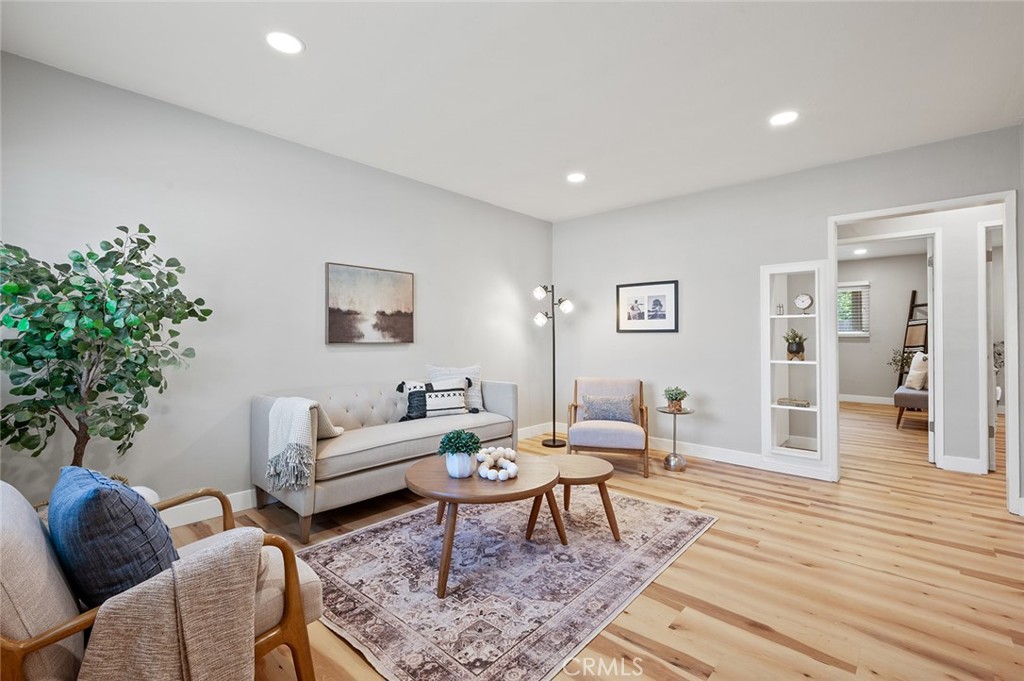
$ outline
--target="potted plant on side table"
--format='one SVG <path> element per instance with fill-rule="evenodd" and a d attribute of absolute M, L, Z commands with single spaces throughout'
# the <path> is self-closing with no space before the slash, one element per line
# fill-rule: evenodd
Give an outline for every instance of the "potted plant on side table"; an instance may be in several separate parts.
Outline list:
<path fill-rule="evenodd" d="M 664 395 L 668 403 L 668 409 L 673 412 L 678 413 L 682 413 L 682 401 L 688 397 L 688 392 L 676 386 L 667 388 L 664 391 Z"/>
<path fill-rule="evenodd" d="M 450 477 L 457 478 L 467 478 L 473 474 L 473 457 L 479 452 L 481 445 L 479 437 L 474 433 L 460 429 L 456 429 L 442 436 L 437 454 L 446 456 L 446 466 Z"/>

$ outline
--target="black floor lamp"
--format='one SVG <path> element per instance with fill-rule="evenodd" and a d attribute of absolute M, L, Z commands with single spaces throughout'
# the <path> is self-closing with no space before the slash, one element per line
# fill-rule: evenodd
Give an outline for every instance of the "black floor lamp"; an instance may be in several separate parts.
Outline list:
<path fill-rule="evenodd" d="M 542 442 L 545 447 L 561 447 L 565 445 L 565 441 L 557 439 L 556 424 L 556 355 L 555 310 L 556 305 L 564 313 L 571 313 L 575 305 L 569 300 L 561 297 L 556 302 L 554 285 L 538 285 L 533 291 L 534 297 L 542 301 L 546 296 L 550 296 L 551 312 L 539 312 L 534 317 L 534 322 L 539 326 L 543 326 L 550 321 L 551 325 L 552 345 L 552 437 Z"/>

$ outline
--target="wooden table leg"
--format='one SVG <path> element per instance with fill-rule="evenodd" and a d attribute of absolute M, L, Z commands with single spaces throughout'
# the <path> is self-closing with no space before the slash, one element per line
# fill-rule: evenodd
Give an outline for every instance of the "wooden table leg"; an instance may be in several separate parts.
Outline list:
<path fill-rule="evenodd" d="M 598 485 L 604 507 L 611 529 L 613 536 L 616 541 L 620 541 L 620 535 L 614 511 L 605 482 L 599 482 Z"/>
<path fill-rule="evenodd" d="M 526 539 L 530 540 L 534 531 L 542 501 L 542 495 L 538 495 L 534 499 L 530 515 L 526 532 Z"/>
<path fill-rule="evenodd" d="M 557 507 L 557 503 L 552 490 L 548 490 L 545 494 L 561 543 L 564 545 L 568 544 L 566 532 L 561 515 Z"/>
<path fill-rule="evenodd" d="M 563 484 L 564 492 L 564 508 L 567 512 L 569 510 L 570 502 L 570 492 L 571 486 L 568 484 Z"/>
<path fill-rule="evenodd" d="M 444 598 L 446 593 L 446 589 L 451 561 L 455 532 L 458 504 L 454 503 L 448 503 L 448 515 L 446 523 L 445 532 L 439 569 L 437 592 L 438 598 Z"/>
<path fill-rule="evenodd" d="M 436 522 L 435 524 L 440 525 L 444 517 L 444 513 L 446 504 L 447 503 L 443 501 L 439 501 L 437 509 Z"/>

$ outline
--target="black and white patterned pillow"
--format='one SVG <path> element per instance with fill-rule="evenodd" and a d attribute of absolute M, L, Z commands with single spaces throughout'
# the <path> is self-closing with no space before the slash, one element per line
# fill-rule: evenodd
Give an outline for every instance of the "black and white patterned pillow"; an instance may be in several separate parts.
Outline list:
<path fill-rule="evenodd" d="M 429 382 L 405 380 L 397 386 L 397 391 L 408 393 L 408 406 L 407 413 L 401 421 L 420 419 L 430 417 L 468 413 L 465 402 L 465 391 L 471 381 L 467 378 Z"/>

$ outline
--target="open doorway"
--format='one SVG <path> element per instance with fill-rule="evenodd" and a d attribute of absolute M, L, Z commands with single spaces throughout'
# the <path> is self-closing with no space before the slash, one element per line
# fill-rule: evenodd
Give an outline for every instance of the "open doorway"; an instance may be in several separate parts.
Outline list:
<path fill-rule="evenodd" d="M 829 257 L 838 281 L 844 279 L 839 273 L 839 248 L 857 240 L 933 238 L 931 270 L 934 282 L 929 300 L 929 393 L 928 424 L 936 467 L 961 473 L 986 474 L 990 467 L 991 416 L 1001 404 L 1005 412 L 1007 500 L 1009 511 L 1020 515 L 1024 506 L 1021 498 L 1019 376 L 1016 240 L 1016 197 L 1014 191 L 830 218 Z M 990 395 L 994 394 L 994 379 L 990 382 L 989 367 L 994 366 L 993 333 L 987 326 L 998 318 L 1004 331 L 999 404 L 989 409 Z M 987 228 L 998 230 L 1002 242 L 1001 287 L 985 264 L 992 237 Z M 831 358 L 839 358 L 839 334 L 827 334 L 822 340 L 832 344 Z M 994 285 L 1002 291 L 1001 311 L 997 298 L 988 291 Z M 838 410 L 840 390 L 834 407 Z M 877 296 L 871 304 L 877 310 Z M 829 302 L 838 308 L 838 300 Z"/>

